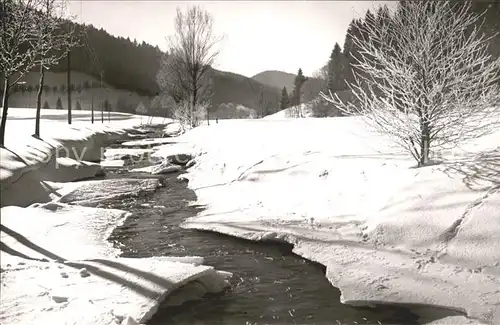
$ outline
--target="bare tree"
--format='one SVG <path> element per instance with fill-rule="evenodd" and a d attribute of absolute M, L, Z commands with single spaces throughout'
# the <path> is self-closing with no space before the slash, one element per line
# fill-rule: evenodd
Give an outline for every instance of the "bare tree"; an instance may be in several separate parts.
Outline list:
<path fill-rule="evenodd" d="M 45 88 L 44 83 L 45 71 L 52 66 L 57 65 L 60 59 L 65 56 L 70 49 L 78 44 L 77 38 L 74 37 L 74 30 L 71 26 L 70 22 L 66 20 L 67 28 L 64 27 L 63 12 L 66 3 L 59 0 L 39 0 L 42 2 L 40 6 L 36 21 L 37 25 L 36 39 L 35 43 L 36 63 L 39 67 L 40 71 L 39 78 L 39 86 L 37 94 L 36 109 L 35 130 L 34 137 L 40 137 L 40 122 L 42 94 Z"/>
<path fill-rule="evenodd" d="M 338 106 L 344 113 L 365 115 L 365 120 L 379 132 L 391 136 L 394 141 L 412 155 L 420 167 L 429 164 L 430 150 L 436 151 L 456 146 L 463 140 L 477 138 L 498 128 L 500 115 L 497 105 L 500 98 L 500 90 L 497 82 L 500 75 L 500 58 L 494 59 L 488 53 L 489 40 L 478 31 L 477 24 L 480 16 L 469 12 L 470 3 L 455 4 L 447 1 L 401 1 L 393 16 L 364 22 L 364 31 L 368 37 L 361 39 L 355 35 L 351 36 L 360 53 L 355 59 L 356 76 L 354 83 L 349 86 L 357 100 L 345 102 L 335 95 L 322 93 L 323 97 Z"/>
<path fill-rule="evenodd" d="M 206 106 L 210 92 L 207 86 L 212 78 L 211 67 L 219 52 L 215 47 L 219 40 L 213 33 L 213 17 L 206 11 L 198 6 L 192 6 L 184 14 L 178 7 L 175 22 L 175 34 L 169 38 L 169 51 L 162 61 L 157 78 L 161 88 L 166 91 L 179 103 L 178 108 L 188 110 L 181 114 L 192 127 L 196 126 L 194 117 L 196 116 L 197 106 Z"/>
<path fill-rule="evenodd" d="M 0 126 L 0 146 L 4 148 L 6 126 L 9 103 L 9 96 L 12 88 L 34 67 L 36 55 L 33 43 L 36 38 L 35 33 L 36 28 L 35 15 L 35 10 L 38 0 L 2 0 L 0 6 L 0 69 L 3 75 L 3 93 L 2 104 L 3 108 Z"/>

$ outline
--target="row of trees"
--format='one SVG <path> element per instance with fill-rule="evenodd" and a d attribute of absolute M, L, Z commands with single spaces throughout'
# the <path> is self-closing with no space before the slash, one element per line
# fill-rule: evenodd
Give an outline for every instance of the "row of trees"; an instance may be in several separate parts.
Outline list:
<path fill-rule="evenodd" d="M 57 65 L 62 57 L 73 47 L 77 45 L 75 32 L 63 17 L 64 3 L 59 1 L 51 0 L 7 0 L 1 2 L 0 13 L 1 17 L 0 22 L 0 67 L 3 74 L 3 92 L 2 101 L 3 109 L 0 127 L 0 146 L 4 147 L 6 125 L 9 105 L 9 96 L 12 91 L 27 73 L 35 69 L 39 70 L 39 84 L 37 92 L 37 103 L 35 129 L 34 136 L 40 137 L 40 121 L 41 99 L 44 88 L 44 75 L 46 70 Z"/>
<path fill-rule="evenodd" d="M 70 84 L 70 90 L 79 92 L 88 90 L 94 88 L 102 88 L 101 84 L 97 82 L 93 82 L 85 81 L 80 85 Z M 26 92 L 30 93 L 34 91 L 38 91 L 40 87 L 40 83 L 34 86 L 30 85 L 27 86 L 23 84 L 17 84 L 12 87 L 11 92 L 13 93 L 20 92 L 22 93 Z M 63 84 L 59 86 L 53 86 L 43 85 L 43 90 L 46 94 L 51 92 L 56 93 L 58 92 L 65 93 L 67 92 L 67 84 Z"/>
<path fill-rule="evenodd" d="M 83 46 L 73 47 L 70 52 L 71 56 L 70 68 L 93 76 L 97 79 L 118 89 L 131 91 L 143 96 L 154 96 L 159 90 L 156 80 L 156 76 L 163 53 L 157 46 L 153 46 L 144 42 L 139 43 L 128 38 L 112 36 L 103 29 L 97 29 L 90 25 L 73 24 L 75 34 L 79 36 L 79 42 Z M 55 72 L 67 72 L 68 65 L 66 60 L 62 60 L 51 70 Z"/>
<path fill-rule="evenodd" d="M 0 6 L 0 63 L 3 113 L 0 128 L 0 146 L 4 145 L 10 95 L 14 92 L 36 92 L 36 102 L 35 137 L 40 137 L 40 111 L 42 104 L 42 93 L 47 92 L 67 92 L 68 101 L 72 100 L 70 92 L 102 87 L 103 83 L 111 84 L 118 88 L 132 91 L 142 95 L 154 96 L 158 91 L 156 76 L 163 53 L 159 48 L 147 44 L 111 36 L 102 29 L 98 30 L 92 26 L 80 25 L 71 21 L 71 17 L 63 16 L 67 2 L 56 0 L 4 0 Z M 80 71 L 95 76 L 100 82 L 84 82 L 80 85 L 75 85 L 70 82 L 69 75 L 67 84 L 58 87 L 45 85 L 45 71 L 50 70 L 54 72 Z M 35 72 L 40 74 L 37 86 L 27 85 L 23 80 L 26 75 Z M 71 123 L 71 107 L 68 103 L 68 123 Z"/>
<path fill-rule="evenodd" d="M 337 92 L 349 89 L 348 84 L 353 84 L 356 73 L 362 73 L 362 71 L 356 71 L 356 57 L 359 56 L 361 49 L 355 40 L 369 41 L 370 36 L 367 30 L 368 27 L 374 24 L 383 25 L 390 19 L 391 15 L 389 8 L 385 5 L 379 7 L 375 13 L 369 10 L 365 14 L 364 18 L 354 19 L 349 24 L 343 47 L 336 42 L 327 63 L 312 76 L 324 79 L 323 91 Z M 467 3 L 467 12 L 481 17 L 470 27 L 476 27 L 490 39 L 488 51 L 493 57 L 500 57 L 500 18 L 500 2 L 482 1 L 472 1 Z M 454 7 L 454 11 L 458 10 L 463 1 L 454 0 L 449 3 L 459 5 Z"/>
<path fill-rule="evenodd" d="M 120 88 L 127 89 L 146 95 L 156 95 L 152 102 L 153 106 L 159 109 L 166 105 L 174 111 L 173 116 L 195 127 L 200 121 L 201 112 L 208 115 L 213 93 L 213 63 L 218 53 L 216 45 L 220 39 L 213 34 L 213 17 L 199 6 L 191 7 L 185 13 L 178 9 L 175 21 L 175 34 L 169 37 L 169 53 L 162 53 L 158 48 L 118 38 L 113 38 L 114 42 L 110 42 L 111 37 L 103 31 L 98 31 L 94 28 L 75 24 L 61 17 L 62 10 L 56 10 L 56 0 L 13 0 L 2 2 L 2 23 L 0 27 L 2 46 L 0 55 L 4 87 L 2 124 L 0 134 L 2 147 L 4 143 L 9 95 L 14 91 L 37 91 L 37 104 L 35 136 L 40 137 L 40 124 L 41 94 L 45 91 L 58 91 L 57 87 L 48 87 L 44 85 L 44 73 L 49 68 L 55 72 L 75 69 L 98 76 L 102 82 L 107 81 Z M 41 74 L 38 86 L 25 86 L 20 82 L 25 75 L 37 68 Z M 69 103 L 71 91 L 99 86 L 95 84 L 86 84 L 74 87 L 68 80 L 69 90 L 66 85 L 59 88 L 68 92 Z M 136 85 L 125 84 L 131 80 L 140 80 Z M 132 67 L 136 77 L 131 77 L 128 67 Z M 71 108 L 68 106 L 68 120 L 71 124 Z M 138 67 L 137 63 L 147 63 L 148 67 Z M 112 54 L 117 52 L 123 53 L 119 57 Z"/>
<path fill-rule="evenodd" d="M 351 23 L 342 54 L 336 44 L 326 71 L 327 89 L 321 96 L 340 109 L 343 113 L 351 115 L 364 115 L 366 121 L 378 131 L 391 137 L 402 148 L 411 154 L 421 167 L 430 164 L 430 152 L 456 145 L 462 141 L 478 137 L 498 129 L 500 113 L 497 106 L 500 102 L 500 58 L 491 37 L 485 27 L 498 26 L 498 14 L 495 22 L 487 23 L 488 14 L 479 13 L 481 5 L 466 2 L 421 0 L 417 1 L 400 1 L 392 15 L 386 8 L 381 8 L 376 15 L 368 13 L 364 20 Z M 356 100 L 342 100 L 335 92 L 347 86 Z M 494 6 L 493 11 L 497 13 L 500 6 Z M 481 17 L 485 17 L 485 23 L 481 24 Z M 332 58 L 340 58 L 337 62 Z"/>

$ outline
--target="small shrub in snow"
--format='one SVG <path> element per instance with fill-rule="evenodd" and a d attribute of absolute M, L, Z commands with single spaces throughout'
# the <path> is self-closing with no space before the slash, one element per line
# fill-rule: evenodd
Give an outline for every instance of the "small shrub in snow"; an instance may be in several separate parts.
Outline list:
<path fill-rule="evenodd" d="M 195 106 L 193 112 L 190 112 L 191 105 L 188 100 L 184 100 L 179 103 L 173 110 L 172 114 L 174 119 L 178 120 L 183 126 L 188 128 L 191 127 L 195 127 L 200 125 L 204 118 L 206 113 L 207 104 L 201 104 Z"/>

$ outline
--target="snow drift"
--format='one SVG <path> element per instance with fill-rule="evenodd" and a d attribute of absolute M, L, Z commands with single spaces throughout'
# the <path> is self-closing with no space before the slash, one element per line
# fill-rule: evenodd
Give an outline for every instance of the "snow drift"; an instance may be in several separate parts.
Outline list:
<path fill-rule="evenodd" d="M 166 303 L 172 305 L 180 304 L 186 300 L 197 299 L 207 293 L 220 291 L 227 287 L 230 273 L 217 271 L 212 267 L 201 265 L 203 257 L 159 257 L 136 259 L 118 257 L 120 251 L 106 241 L 113 229 L 122 223 L 130 213 L 119 210 L 90 208 L 58 203 L 47 203 L 27 208 L 15 207 L 5 207 L 1 209 L 2 221 L 0 238 L 2 242 L 1 261 L 2 298 L 0 302 L 0 323 L 5 324 L 58 324 L 67 323 L 95 325 L 119 324 L 126 320 L 137 323 L 144 323 L 155 313 L 160 303 L 173 294 Z M 194 292 L 181 288 L 195 280 L 199 289 Z"/>
<path fill-rule="evenodd" d="M 158 150 L 155 155 L 170 154 L 183 151 L 193 155 L 197 163 L 185 177 L 189 179 L 189 187 L 197 193 L 198 203 L 208 207 L 199 216 L 188 219 L 183 227 L 210 230 L 253 240 L 285 241 L 294 244 L 294 253 L 326 265 L 328 279 L 342 291 L 342 301 L 349 304 L 404 303 L 436 305 L 465 312 L 469 317 L 493 324 L 500 324 L 500 255 L 499 156 L 500 132 L 467 144 L 460 149 L 442 154 L 443 164 L 415 170 L 413 160 L 393 146 L 390 139 L 369 132 L 359 118 L 222 121 L 216 126 L 202 126 L 183 135 L 178 140 L 185 143 Z"/>
<path fill-rule="evenodd" d="M 67 125 L 64 120 L 42 120 L 42 131 L 43 139 L 38 139 L 30 136 L 27 132 L 31 120 L 25 116 L 26 112 L 35 111 L 26 109 L 10 109 L 6 138 L 6 148 L 0 148 L 0 206 L 16 205 L 21 206 L 27 206 L 36 202 L 48 202 L 50 190 L 46 185 L 45 181 L 69 182 L 93 177 L 102 173 L 100 166 L 91 162 L 99 162 L 103 156 L 104 147 L 119 140 L 129 139 L 133 135 L 141 132 L 133 127 L 139 126 L 140 121 L 132 115 L 124 114 L 129 120 L 112 121 L 114 126 L 98 124 L 88 125 L 81 121 L 75 125 Z M 46 110 L 42 113 L 50 115 L 52 110 Z M 60 110 L 54 112 L 61 114 Z"/>

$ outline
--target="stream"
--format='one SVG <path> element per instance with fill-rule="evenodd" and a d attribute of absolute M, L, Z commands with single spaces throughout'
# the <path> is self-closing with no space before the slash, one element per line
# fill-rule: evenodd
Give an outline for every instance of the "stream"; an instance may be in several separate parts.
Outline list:
<path fill-rule="evenodd" d="M 374 308 L 349 306 L 340 303 L 340 291 L 331 285 L 325 276 L 325 267 L 321 265 L 304 259 L 292 253 L 292 246 L 284 244 L 266 244 L 252 242 L 214 233 L 179 228 L 180 222 L 195 215 L 204 208 L 192 204 L 196 199 L 195 193 L 187 187 L 187 182 L 176 179 L 179 173 L 160 175 L 129 172 L 130 166 L 107 170 L 105 179 L 159 177 L 165 185 L 151 195 L 127 198 L 103 203 L 99 207 L 122 209 L 132 212 L 132 216 L 113 232 L 109 240 L 122 250 L 123 257 L 180 256 L 202 256 L 205 264 L 221 270 L 232 272 L 231 287 L 222 293 L 205 295 L 201 300 L 187 302 L 177 307 L 162 307 L 147 324 L 219 325 L 296 324 L 409 324 L 420 324 L 419 315 L 406 306 L 381 305 Z M 450 311 L 430 307 L 435 315 L 433 319 L 458 314 Z M 137 165 L 144 166 L 144 162 Z"/>

